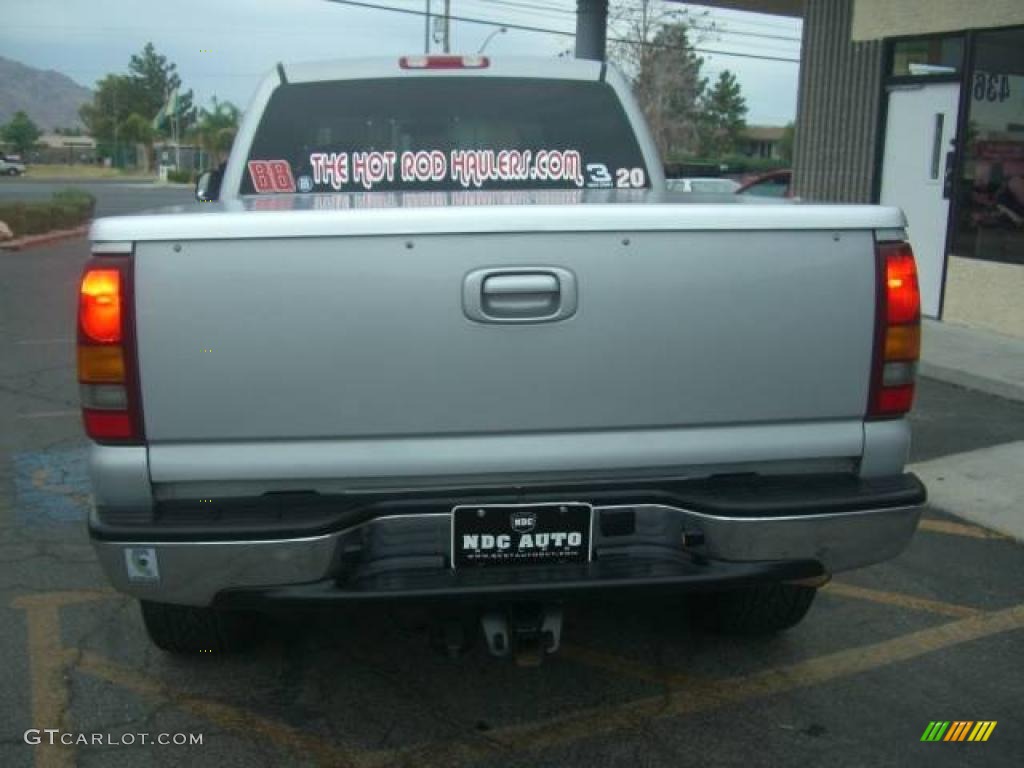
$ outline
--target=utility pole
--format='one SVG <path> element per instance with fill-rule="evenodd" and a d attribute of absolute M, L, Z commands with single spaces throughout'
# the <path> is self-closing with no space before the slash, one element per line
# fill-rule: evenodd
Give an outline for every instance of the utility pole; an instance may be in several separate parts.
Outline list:
<path fill-rule="evenodd" d="M 606 56 L 606 35 L 608 4 L 608 0 L 577 0 L 576 39 L 576 58 L 602 61 Z M 642 10 L 646 14 L 647 0 L 643 0 Z"/>
<path fill-rule="evenodd" d="M 450 4 L 451 0 L 445 0 L 444 9 L 444 22 L 443 45 L 443 49 L 444 53 L 450 53 Z"/>
<path fill-rule="evenodd" d="M 425 11 L 425 25 L 424 48 L 424 53 L 429 55 L 430 51 L 430 35 L 431 13 L 431 0 L 426 0 Z"/>

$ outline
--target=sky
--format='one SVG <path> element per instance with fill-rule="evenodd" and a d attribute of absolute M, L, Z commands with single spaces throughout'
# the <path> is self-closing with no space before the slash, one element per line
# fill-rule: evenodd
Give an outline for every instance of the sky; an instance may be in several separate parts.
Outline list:
<path fill-rule="evenodd" d="M 397 13 L 328 0 L 179 0 L 169 3 L 146 0 L 3 0 L 3 22 L 0 26 L 0 51 L 4 56 L 38 68 L 56 70 L 89 87 L 108 73 L 126 73 L 129 58 L 150 41 L 177 66 L 185 88 L 194 90 L 197 103 L 208 106 L 213 95 L 244 108 L 261 77 L 278 63 L 377 55 L 420 53 L 424 51 L 425 9 L 428 0 L 363 0 L 369 4 L 417 12 Z M 749 108 L 747 124 L 782 125 L 795 118 L 801 21 L 794 19 L 688 6 L 702 30 L 698 47 L 705 49 L 703 74 L 714 77 L 725 68 L 738 76 Z M 502 23 L 565 31 L 568 35 L 512 29 L 493 35 L 486 47 L 487 54 L 555 56 L 573 46 L 575 0 L 451 0 L 452 15 L 491 21 L 496 25 L 451 22 L 451 48 L 455 53 L 474 53 Z M 440 13 L 445 0 L 430 0 L 433 12 Z M 620 0 L 619 5 L 638 6 L 641 0 Z"/>

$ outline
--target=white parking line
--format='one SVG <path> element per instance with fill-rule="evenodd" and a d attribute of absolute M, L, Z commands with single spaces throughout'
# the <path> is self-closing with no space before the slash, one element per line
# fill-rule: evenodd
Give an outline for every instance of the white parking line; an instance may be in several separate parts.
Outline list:
<path fill-rule="evenodd" d="M 61 417 L 76 416 L 80 414 L 80 410 L 67 410 L 47 411 L 18 414 L 14 417 L 17 419 L 33 419 L 46 418 Z"/>

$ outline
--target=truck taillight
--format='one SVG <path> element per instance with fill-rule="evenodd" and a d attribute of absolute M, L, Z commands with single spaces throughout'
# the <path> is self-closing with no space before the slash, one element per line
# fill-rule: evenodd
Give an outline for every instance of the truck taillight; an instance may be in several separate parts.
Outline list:
<path fill-rule="evenodd" d="M 91 269 L 84 274 L 81 285 L 80 316 L 81 327 L 86 336 L 96 342 L 121 342 L 120 270 L 116 269 Z"/>
<path fill-rule="evenodd" d="M 142 420 L 136 361 L 132 288 L 132 258 L 130 254 L 94 255 L 87 264 L 80 283 L 77 340 L 78 373 L 84 426 L 88 436 L 100 443 L 139 444 L 143 439 Z"/>
<path fill-rule="evenodd" d="M 403 69 L 481 69 L 489 67 L 489 58 L 485 56 L 471 55 L 467 56 L 457 55 L 418 55 L 414 56 L 404 56 L 399 59 L 399 66 Z"/>
<path fill-rule="evenodd" d="M 920 322 L 920 297 L 913 251 L 907 242 L 882 242 L 877 247 L 879 285 L 876 313 L 876 331 L 873 366 L 868 408 L 868 418 L 876 419 L 899 418 L 909 411 L 913 401 L 917 364 L 920 354 L 921 327 Z"/>

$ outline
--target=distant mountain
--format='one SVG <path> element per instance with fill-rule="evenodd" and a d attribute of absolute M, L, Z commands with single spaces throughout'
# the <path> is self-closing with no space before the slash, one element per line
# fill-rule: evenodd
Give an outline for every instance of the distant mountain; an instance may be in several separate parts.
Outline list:
<path fill-rule="evenodd" d="M 92 91 L 80 85 L 65 75 L 55 71 L 37 69 L 0 56 L 0 125 L 8 122 L 18 110 L 23 110 L 43 130 L 48 132 L 58 128 L 82 127 L 78 112 L 79 107 L 92 99 Z"/>

